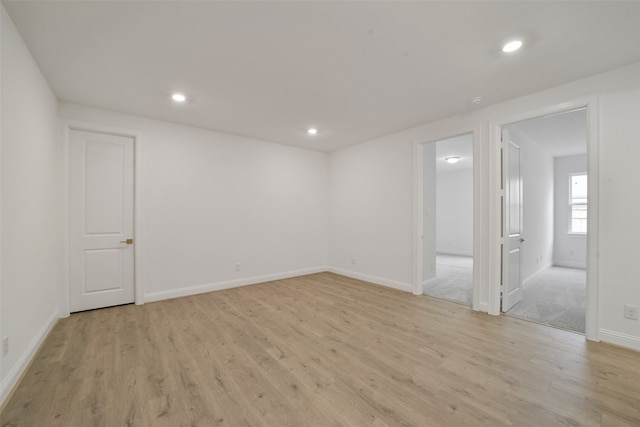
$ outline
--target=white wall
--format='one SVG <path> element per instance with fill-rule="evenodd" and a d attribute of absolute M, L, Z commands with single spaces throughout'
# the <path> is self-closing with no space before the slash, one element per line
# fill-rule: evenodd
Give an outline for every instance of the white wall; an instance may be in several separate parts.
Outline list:
<path fill-rule="evenodd" d="M 413 272 L 413 253 L 412 242 L 413 213 L 410 208 L 413 204 L 412 171 L 413 153 L 411 144 L 392 144 L 393 139 L 382 138 L 378 140 L 337 151 L 329 154 L 329 267 L 334 271 L 408 291 L 412 290 Z M 351 258 L 356 258 L 357 264 L 351 264 Z"/>
<path fill-rule="evenodd" d="M 145 301 L 166 298 L 326 269 L 327 177 L 327 154 L 174 124 L 65 103 L 60 103 L 59 117 L 134 130 L 140 133 L 142 145 L 142 188 L 143 256 L 141 262 Z M 241 263 L 241 271 L 235 271 L 235 263 Z"/>
<path fill-rule="evenodd" d="M 423 232 L 422 236 L 423 250 L 423 282 L 430 280 L 436 276 L 436 236 L 438 228 L 436 224 L 437 216 L 439 205 L 436 200 L 436 143 L 423 145 Z"/>
<path fill-rule="evenodd" d="M 587 240 L 585 235 L 569 234 L 570 213 L 569 210 L 569 178 L 572 173 L 587 172 L 587 155 L 577 155 L 556 158 L 554 159 L 555 169 L 555 209 L 554 232 L 554 250 L 553 265 L 577 268 L 586 268 L 587 246 Z"/>
<path fill-rule="evenodd" d="M 479 307 L 495 309 L 497 298 L 495 290 L 496 267 L 484 257 L 495 253 L 495 230 L 497 189 L 490 187 L 500 167 L 492 149 L 494 124 L 542 114 L 551 106 L 560 107 L 574 100 L 593 99 L 593 94 L 600 97 L 599 111 L 592 112 L 591 120 L 600 121 L 600 153 L 591 153 L 599 157 L 601 197 L 599 205 L 601 230 L 599 286 L 601 307 L 600 326 L 608 331 L 599 333 L 603 339 L 614 341 L 612 332 L 620 336 L 618 343 L 640 349 L 640 322 L 623 319 L 623 303 L 640 305 L 640 292 L 634 258 L 640 251 L 640 223 L 634 220 L 640 210 L 640 193 L 631 189 L 640 181 L 638 163 L 640 145 L 636 143 L 640 132 L 638 116 L 640 97 L 640 62 L 610 72 L 436 122 L 372 140 L 330 154 L 330 236 L 329 241 L 330 265 L 385 283 L 402 283 L 410 285 L 415 271 L 413 222 L 414 204 L 411 194 L 413 189 L 414 144 L 442 139 L 477 129 L 478 135 L 474 156 L 478 170 L 476 180 L 479 190 L 476 196 L 480 226 L 477 231 L 479 238 L 475 251 L 480 270 L 477 282 L 479 289 Z M 350 254 L 360 254 L 360 264 L 351 270 L 348 261 Z"/>
<path fill-rule="evenodd" d="M 621 345 L 631 346 L 640 351 L 640 321 L 623 318 L 623 305 L 640 306 L 640 279 L 638 273 L 638 266 L 640 259 L 640 223 L 638 219 L 640 211 L 640 192 L 637 187 L 640 182 L 640 169 L 637 164 L 640 157 L 640 145 L 638 141 L 640 133 L 640 91 L 637 85 L 635 90 L 608 91 L 600 97 L 600 130 L 603 141 L 601 146 L 600 203 L 600 249 L 599 253 L 601 270 L 600 302 L 601 334 L 602 338 Z M 636 76 L 640 76 L 640 70 L 636 70 Z"/>
<path fill-rule="evenodd" d="M 538 273 L 551 265 L 553 257 L 554 231 L 554 161 L 552 156 L 546 152 L 534 141 L 521 134 L 516 128 L 507 126 L 511 138 L 516 145 L 520 146 L 521 162 L 521 176 L 523 184 L 523 237 L 525 241 L 522 245 L 522 259 L 521 272 L 524 285 Z"/>
<path fill-rule="evenodd" d="M 1 51 L 2 55 L 1 86 L 2 97 L 1 220 L 2 247 L 1 272 L 1 337 L 9 337 L 9 353 L 2 360 L 1 374 L 0 404 L 15 383 L 49 329 L 54 325 L 58 315 L 57 295 L 61 285 L 61 199 L 60 150 L 56 138 L 56 99 L 6 12 L 2 6 Z"/>
<path fill-rule="evenodd" d="M 473 256 L 473 170 L 469 168 L 451 171 L 437 171 L 437 191 L 436 202 L 437 208 L 436 247 L 438 253 L 468 256 Z"/>

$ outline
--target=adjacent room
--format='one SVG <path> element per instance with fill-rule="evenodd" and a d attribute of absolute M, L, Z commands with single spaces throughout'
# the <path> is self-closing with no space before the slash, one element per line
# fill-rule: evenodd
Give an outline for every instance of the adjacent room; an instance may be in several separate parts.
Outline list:
<path fill-rule="evenodd" d="M 424 223 L 423 227 L 424 255 L 425 262 L 423 269 L 423 294 L 472 306 L 473 299 L 473 134 L 468 134 L 423 145 L 424 174 L 423 205 Z"/>
<path fill-rule="evenodd" d="M 640 167 L 640 50 L 639 2 L 226 1 L 0 1 L 0 426 L 462 426 L 640 426 L 640 289 L 636 267 L 640 250 Z M 582 135 L 580 151 L 569 146 L 576 129 Z"/>
<path fill-rule="evenodd" d="M 581 333 L 585 333 L 586 295 L 587 214 L 588 199 L 587 182 L 587 117 L 584 108 L 554 115 L 531 119 L 506 126 L 509 140 L 519 147 L 520 155 L 522 191 L 522 226 L 521 261 L 522 299 L 511 307 L 503 308 L 507 315 Z"/>

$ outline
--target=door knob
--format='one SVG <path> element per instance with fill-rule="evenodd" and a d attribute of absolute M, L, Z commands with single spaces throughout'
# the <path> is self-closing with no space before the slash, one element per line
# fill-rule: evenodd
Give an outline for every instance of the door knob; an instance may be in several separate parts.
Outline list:
<path fill-rule="evenodd" d="M 131 238 L 127 239 L 119 242 L 121 243 L 125 243 L 129 245 L 133 244 L 133 240 L 134 239 Z"/>

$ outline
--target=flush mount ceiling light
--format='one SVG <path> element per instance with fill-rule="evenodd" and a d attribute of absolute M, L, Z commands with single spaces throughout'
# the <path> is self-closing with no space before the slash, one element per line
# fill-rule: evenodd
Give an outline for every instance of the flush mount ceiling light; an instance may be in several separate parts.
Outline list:
<path fill-rule="evenodd" d="M 183 94 L 179 93 L 175 93 L 170 97 L 176 102 L 180 102 L 178 103 L 185 102 L 186 100 L 186 96 Z"/>
<path fill-rule="evenodd" d="M 317 134 L 318 132 L 319 131 L 315 128 L 309 128 L 307 131 L 308 134 L 313 135 Z"/>
<path fill-rule="evenodd" d="M 445 160 L 446 161 L 451 164 L 453 164 L 457 163 L 460 159 L 461 158 L 456 156 L 452 156 L 450 157 L 446 157 Z"/>
<path fill-rule="evenodd" d="M 518 40 L 514 40 L 505 44 L 502 49 L 502 51 L 506 53 L 510 53 L 516 51 L 521 48 L 523 44 L 522 41 Z"/>

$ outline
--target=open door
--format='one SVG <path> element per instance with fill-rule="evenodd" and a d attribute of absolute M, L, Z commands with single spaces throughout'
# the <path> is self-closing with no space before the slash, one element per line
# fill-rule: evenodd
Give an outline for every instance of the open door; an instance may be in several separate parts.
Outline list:
<path fill-rule="evenodd" d="M 502 284 L 502 292 L 501 311 L 506 312 L 522 299 L 521 251 L 521 247 L 524 240 L 522 236 L 522 189 L 520 147 L 510 140 L 508 130 L 503 130 L 502 138 L 503 144 L 503 186 L 504 190 L 503 213 L 503 237 Z"/>

